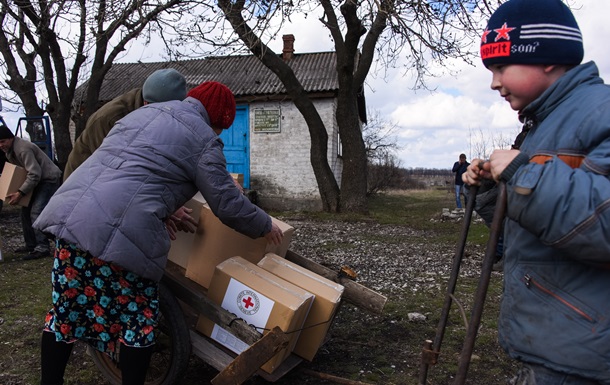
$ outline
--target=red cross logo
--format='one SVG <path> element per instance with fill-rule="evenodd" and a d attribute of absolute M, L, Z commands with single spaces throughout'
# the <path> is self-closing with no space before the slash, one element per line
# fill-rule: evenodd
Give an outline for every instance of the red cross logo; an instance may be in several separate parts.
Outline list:
<path fill-rule="evenodd" d="M 509 33 L 516 28 L 512 27 L 508 27 L 506 23 L 506 21 L 502 26 L 502 27 L 498 29 L 494 29 L 494 30 L 497 34 L 497 35 L 494 41 L 496 41 L 496 42 L 501 39 L 510 40 L 510 38 Z"/>
<path fill-rule="evenodd" d="M 243 298 L 242 301 L 244 303 L 244 307 L 247 309 L 253 306 L 254 306 L 254 304 L 251 297 L 249 295 L 247 298 Z"/>
<path fill-rule="evenodd" d="M 250 316 L 256 314 L 259 310 L 261 305 L 260 301 L 256 292 L 247 289 L 240 292 L 235 299 L 239 310 L 244 314 Z"/>

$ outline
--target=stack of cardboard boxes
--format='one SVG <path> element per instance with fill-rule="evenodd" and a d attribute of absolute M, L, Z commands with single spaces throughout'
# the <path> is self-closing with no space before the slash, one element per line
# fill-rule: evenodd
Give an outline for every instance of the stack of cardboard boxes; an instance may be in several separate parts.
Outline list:
<path fill-rule="evenodd" d="M 186 269 L 186 277 L 206 288 L 208 298 L 253 326 L 263 334 L 277 326 L 289 335 L 291 343 L 260 368 L 271 374 L 292 352 L 307 360 L 312 360 L 325 338 L 340 301 L 344 287 L 286 260 L 285 256 L 295 228 L 275 218 L 271 218 L 280 228 L 284 235 L 282 245 L 269 245 L 265 238 L 251 239 L 222 224 L 205 203 L 202 196 L 198 194 L 186 205 L 194 210 L 191 215 L 199 220 L 196 234 L 182 233 L 172 244 L 169 259 Z M 196 329 L 238 355 L 249 346 L 201 315 Z"/>
<path fill-rule="evenodd" d="M 233 257 L 218 265 L 214 274 L 208 294 L 208 298 L 247 323 L 254 326 L 259 332 L 264 333 L 277 326 L 287 333 L 289 338 L 289 344 L 260 368 L 271 374 L 290 353 L 294 347 L 314 299 L 314 295 L 291 283 L 284 280 L 240 257 Z M 238 339 L 218 325 L 204 317 L 200 317 L 196 329 L 239 355 L 249 346 Z"/>

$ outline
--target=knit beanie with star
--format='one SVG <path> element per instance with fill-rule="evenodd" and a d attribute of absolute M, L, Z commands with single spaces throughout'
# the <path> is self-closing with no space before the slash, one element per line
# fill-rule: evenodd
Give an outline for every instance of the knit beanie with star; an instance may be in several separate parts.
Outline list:
<path fill-rule="evenodd" d="M 236 104 L 234 96 L 230 89 L 223 84 L 213 81 L 208 81 L 201 84 L 188 92 L 188 96 L 197 99 L 202 103 L 206 110 L 210 119 L 211 127 L 218 128 L 226 129 L 230 127 L 234 120 L 236 112 Z"/>
<path fill-rule="evenodd" d="M 13 133 L 6 125 L 2 124 L 0 124 L 0 140 L 14 138 L 14 134 Z"/>
<path fill-rule="evenodd" d="M 482 36 L 480 51 L 483 62 L 486 67 L 495 64 L 539 64 L 552 65 L 556 64 L 571 65 L 577 65 L 581 63 L 584 55 L 583 41 L 580 29 L 570 9 L 560 0 L 508 0 L 499 7 L 492 15 Z"/>
<path fill-rule="evenodd" d="M 151 103 L 163 102 L 173 100 L 183 100 L 186 96 L 187 91 L 185 77 L 175 69 L 169 68 L 158 70 L 152 73 L 145 81 L 142 88 L 142 96 L 145 101 Z"/>

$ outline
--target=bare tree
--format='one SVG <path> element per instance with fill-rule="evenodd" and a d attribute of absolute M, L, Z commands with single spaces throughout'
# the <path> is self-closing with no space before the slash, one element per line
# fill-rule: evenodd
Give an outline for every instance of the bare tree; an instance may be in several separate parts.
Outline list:
<path fill-rule="evenodd" d="M 82 120 L 77 123 L 77 134 L 96 107 L 101 85 L 112 64 L 136 37 L 149 43 L 153 36 L 159 36 L 170 57 L 174 54 L 202 56 L 196 47 L 204 45 L 237 51 L 245 47 L 256 56 L 281 79 L 288 93 L 308 124 L 311 140 L 310 156 L 325 211 L 366 211 L 367 159 L 357 101 L 362 97 L 366 79 L 375 64 L 381 70 L 395 65 L 398 59 L 404 60 L 405 68 L 415 72 L 418 85 L 424 85 L 424 79 L 430 75 L 428 61 L 433 60 L 443 65 L 446 58 L 462 58 L 468 61 L 474 53 L 467 51 L 472 38 L 478 37 L 477 17 L 488 13 L 487 0 L 367 1 L 296 0 L 289 2 L 273 0 L 220 0 L 216 3 L 199 0 L 160 0 L 153 2 L 141 0 L 79 0 L 71 1 L 49 0 L 42 2 L 0 0 L 0 20 L 3 26 L 0 41 L 1 66 L 7 73 L 7 86 L 19 96 L 27 115 L 40 115 L 47 111 L 53 123 L 58 159 L 63 166 L 71 149 L 69 133 L 70 110 L 77 85 L 86 67 L 89 76 Z M 339 86 L 337 108 L 337 123 L 342 144 L 344 164 L 340 187 L 333 174 L 327 160 L 328 135 L 324 123 L 289 64 L 280 59 L 267 45 L 295 13 L 309 13 L 321 11 L 320 23 L 327 28 L 337 55 L 337 75 Z M 226 20 L 231 28 L 224 28 Z"/>
<path fill-rule="evenodd" d="M 35 2 L 28 0 L 0 0 L 0 21 L 2 25 L 0 36 L 0 52 L 2 59 L 0 66 L 6 73 L 6 84 L 19 98 L 27 116 L 41 116 L 47 112 L 53 124 L 55 142 L 59 163 L 63 166 L 72 147 L 69 131 L 72 104 L 77 85 L 85 70 L 89 80 L 82 119 L 77 126 L 77 136 L 82 129 L 87 118 L 96 109 L 100 89 L 105 75 L 111 67 L 113 62 L 126 48 L 129 42 L 138 37 L 148 40 L 153 32 L 163 32 L 163 28 L 178 22 L 181 14 L 187 13 L 192 5 L 184 0 L 162 0 L 151 2 L 140 0 L 81 0 L 71 1 L 51 0 Z"/>
<path fill-rule="evenodd" d="M 517 127 L 513 135 L 507 134 L 500 132 L 482 131 L 484 130 L 480 128 L 475 131 L 472 129 L 469 130 L 470 159 L 489 159 L 492 151 L 496 149 L 510 149 L 518 133 Z"/>
<path fill-rule="evenodd" d="M 474 53 L 468 51 L 473 38 L 478 38 L 478 17 L 489 12 L 486 0 L 466 0 L 401 1 L 397 0 L 363 1 L 297 0 L 289 2 L 269 0 L 218 0 L 222 14 L 208 19 L 192 28 L 187 23 L 181 34 L 182 39 L 173 46 L 179 47 L 185 36 L 219 46 L 235 38 L 222 27 L 222 16 L 229 22 L 234 32 L 247 48 L 278 76 L 308 125 L 311 141 L 310 156 L 325 211 L 348 211 L 366 212 L 367 177 L 366 173 L 367 157 L 358 111 L 358 98 L 362 96 L 367 76 L 375 64 L 381 70 L 394 66 L 398 59 L 404 60 L 406 68 L 415 72 L 417 86 L 424 85 L 426 76 L 430 75 L 428 61 L 433 60 L 444 66 L 444 59 L 451 58 L 471 59 Z M 337 119 L 344 161 L 340 187 L 331 171 L 327 157 L 327 131 L 323 121 L 290 66 L 268 47 L 268 43 L 295 13 L 311 15 L 314 11 L 322 14 L 318 21 L 328 30 L 337 55 L 336 67 L 339 85 L 337 108 Z M 202 30 L 200 25 L 213 26 L 214 30 Z"/>
<path fill-rule="evenodd" d="M 367 112 L 368 122 L 363 127 L 362 133 L 365 145 L 368 163 L 367 168 L 367 196 L 371 195 L 389 188 L 398 188 L 402 184 L 403 172 L 400 168 L 400 162 L 395 155 L 396 151 L 400 149 L 395 136 L 398 129 L 397 125 L 386 120 L 381 116 L 380 111 Z"/>
<path fill-rule="evenodd" d="M 390 158 L 395 158 L 394 153 L 400 149 L 395 136 L 398 130 L 397 124 L 388 121 L 382 117 L 379 111 L 367 111 L 368 121 L 363 127 L 362 133 L 368 161 L 371 164 L 383 164 Z"/>

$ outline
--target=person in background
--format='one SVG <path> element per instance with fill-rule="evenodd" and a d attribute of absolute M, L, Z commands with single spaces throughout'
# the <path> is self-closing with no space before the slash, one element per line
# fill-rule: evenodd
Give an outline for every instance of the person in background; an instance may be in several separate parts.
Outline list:
<path fill-rule="evenodd" d="M 53 234 L 56 238 L 56 253 L 52 270 L 53 306 L 46 318 L 41 342 L 42 384 L 62 384 L 65 370 L 75 340 L 86 341 L 101 352 L 115 352 L 120 343 L 119 361 L 123 384 L 143 384 L 154 346 L 158 315 L 158 284 L 164 273 L 170 241 L 163 222 L 199 190 L 214 214 L 226 225 L 252 238 L 264 237 L 272 244 L 280 244 L 283 234 L 268 214 L 253 204 L 239 191 L 226 167 L 222 141 L 216 133 L 230 127 L 235 117 L 236 106 L 233 94 L 225 85 L 215 82 L 204 82 L 190 91 L 186 100 L 150 104 L 138 109 L 119 121 L 104 140 L 101 146 L 64 182 L 35 223 L 37 229 Z"/>
<path fill-rule="evenodd" d="M 466 170 L 469 164 L 466 160 L 466 154 L 460 154 L 458 161 L 454 163 L 452 170 L 453 173 L 455 173 L 455 190 L 456 206 L 458 209 L 462 209 L 461 195 L 464 195 L 464 204 L 467 205 L 467 192 L 464 183 L 462 179 L 462 175 Z"/>
<path fill-rule="evenodd" d="M 186 81 L 183 75 L 175 69 L 168 68 L 158 70 L 149 75 L 141 88 L 137 88 L 115 98 L 101 107 L 89 117 L 84 130 L 75 141 L 73 148 L 68 157 L 63 176 L 64 181 L 99 147 L 116 122 L 131 112 L 149 103 L 163 102 L 173 100 L 183 100 L 186 96 L 187 90 Z"/>
<path fill-rule="evenodd" d="M 494 150 L 488 161 L 474 159 L 462 179 L 467 183 L 477 185 L 488 179 L 504 182 L 507 202 L 504 224 L 504 288 L 499 319 L 499 341 L 510 356 L 522 364 L 510 385 L 606 385 L 610 384 L 610 221 L 610 90 L 601 78 L 594 62 L 581 63 L 584 56 L 582 34 L 570 9 L 560 0 L 508 0 L 493 13 L 482 36 L 481 54 L 484 65 L 492 74 L 492 86 L 517 114 L 524 127 L 511 150 Z"/>
<path fill-rule="evenodd" d="M 17 192 L 9 194 L 5 200 L 12 205 L 17 205 L 23 196 L 32 193 L 29 205 L 21 208 L 21 219 L 25 246 L 14 251 L 18 253 L 29 253 L 22 259 L 32 260 L 50 256 L 50 247 L 48 237 L 40 231 L 33 228 L 32 225 L 46 206 L 49 200 L 61 183 L 61 171 L 47 155 L 34 143 L 15 136 L 6 125 L 0 125 L 0 148 L 6 155 L 7 161 L 26 170 L 26 179 Z"/>

